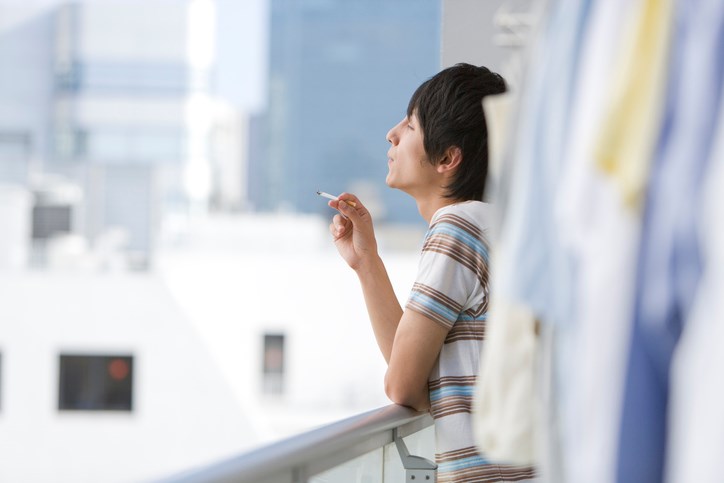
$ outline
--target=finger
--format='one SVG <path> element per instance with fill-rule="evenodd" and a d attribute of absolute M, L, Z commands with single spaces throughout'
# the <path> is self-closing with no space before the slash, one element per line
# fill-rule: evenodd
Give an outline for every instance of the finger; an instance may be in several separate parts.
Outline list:
<path fill-rule="evenodd" d="M 342 237 L 346 233 L 348 222 L 342 215 L 337 214 L 333 217 L 333 221 L 330 226 L 330 230 L 331 234 L 337 238 Z"/>
<path fill-rule="evenodd" d="M 338 204 L 337 208 L 342 215 L 347 218 L 354 224 L 359 219 L 359 211 L 364 208 L 356 208 L 352 206 L 344 200 L 340 200 Z"/>
<path fill-rule="evenodd" d="M 347 221 L 343 216 L 339 214 L 335 214 L 333 218 L 333 224 L 334 224 L 336 228 L 343 228 L 347 225 Z"/>
<path fill-rule="evenodd" d="M 338 196 L 338 200 L 343 201 L 349 204 L 355 208 L 364 209 L 364 207 L 358 198 L 354 195 L 350 193 L 344 192 Z"/>
<path fill-rule="evenodd" d="M 332 208 L 341 212 L 339 207 L 344 204 L 347 203 L 340 200 L 331 200 L 328 202 L 328 206 L 330 206 Z M 347 217 L 343 215 L 344 219 L 345 218 Z"/>
<path fill-rule="evenodd" d="M 340 207 L 341 205 L 345 205 L 348 203 L 341 200 L 331 200 L 328 202 L 328 206 L 339 211 L 341 213 Z M 342 213 L 342 217 L 346 219 L 348 217 Z"/>

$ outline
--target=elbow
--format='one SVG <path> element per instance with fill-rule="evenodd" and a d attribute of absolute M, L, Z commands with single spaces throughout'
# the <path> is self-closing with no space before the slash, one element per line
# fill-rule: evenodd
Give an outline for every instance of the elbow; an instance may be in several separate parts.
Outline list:
<path fill-rule="evenodd" d="M 409 407 L 418 411 L 426 411 L 429 407 L 429 399 L 426 386 L 418 387 L 414 387 L 409 384 L 404 383 L 391 377 L 388 373 L 385 377 L 385 392 L 387 396 L 393 403 L 404 406 Z"/>
<path fill-rule="evenodd" d="M 396 404 L 410 407 L 414 407 L 413 403 L 413 399 L 408 392 L 394 384 L 390 383 L 389 380 L 386 380 L 385 387 L 385 392 L 387 396 L 392 402 Z"/>

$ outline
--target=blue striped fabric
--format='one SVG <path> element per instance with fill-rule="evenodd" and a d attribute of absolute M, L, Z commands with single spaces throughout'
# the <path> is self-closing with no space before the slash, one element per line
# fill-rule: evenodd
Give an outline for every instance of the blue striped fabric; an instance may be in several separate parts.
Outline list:
<path fill-rule="evenodd" d="M 453 461 L 447 462 L 443 462 L 438 464 L 438 472 L 441 473 L 456 471 L 463 469 L 485 465 L 491 464 L 490 462 L 484 458 L 480 456 L 470 456 L 472 457 L 463 458 Z"/>
<path fill-rule="evenodd" d="M 487 320 L 488 312 L 484 312 L 484 313 L 478 316 L 473 316 L 465 314 L 461 314 L 458 318 L 457 320 L 462 321 L 485 321 Z"/>
<path fill-rule="evenodd" d="M 476 252 L 483 256 L 484 260 L 488 263 L 489 259 L 489 254 L 487 248 L 481 239 L 472 235 L 467 231 L 453 224 L 445 222 L 438 222 L 428 231 L 427 240 L 437 235 L 447 235 L 453 237 L 461 243 L 466 245 Z"/>
<path fill-rule="evenodd" d="M 432 416 L 435 420 L 436 446 L 435 458 L 438 465 L 438 482 L 446 483 L 516 481 L 528 479 L 532 476 L 532 469 L 492 464 L 479 454 L 474 442 L 470 408 L 474 393 L 478 364 L 485 332 L 487 313 L 489 250 L 486 232 L 491 214 L 490 207 L 476 200 L 442 207 L 433 217 L 423 245 L 417 277 L 410 292 L 406 307 L 449 329 L 448 333 L 428 382 Z"/>
<path fill-rule="evenodd" d="M 408 300 L 411 302 L 415 302 L 428 310 L 438 315 L 449 322 L 451 326 L 458 318 L 458 313 L 427 295 L 417 291 L 412 291 Z"/>
<path fill-rule="evenodd" d="M 468 385 L 458 385 L 454 386 L 446 386 L 430 391 L 429 396 L 431 402 L 436 401 L 445 397 L 456 396 L 472 396 L 474 392 L 474 386 Z"/>

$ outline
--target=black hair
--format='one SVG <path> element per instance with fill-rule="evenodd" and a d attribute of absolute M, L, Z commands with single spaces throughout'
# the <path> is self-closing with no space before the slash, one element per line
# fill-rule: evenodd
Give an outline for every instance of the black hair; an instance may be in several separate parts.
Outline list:
<path fill-rule="evenodd" d="M 407 110 L 407 116 L 416 115 L 422 128 L 424 149 L 429 161 L 435 165 L 441 160 L 448 148 L 455 146 L 461 150 L 462 160 L 453 180 L 446 188 L 446 196 L 458 200 L 483 200 L 488 168 L 488 136 L 482 101 L 485 96 L 503 93 L 507 90 L 505 81 L 502 77 L 486 68 L 464 63 L 460 63 L 443 70 L 420 85 L 411 97 Z"/>

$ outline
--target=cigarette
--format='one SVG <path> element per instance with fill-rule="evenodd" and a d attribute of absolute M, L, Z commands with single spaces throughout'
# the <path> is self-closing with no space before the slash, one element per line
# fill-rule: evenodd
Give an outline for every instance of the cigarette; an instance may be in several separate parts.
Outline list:
<path fill-rule="evenodd" d="M 338 200 L 340 199 L 328 193 L 320 191 L 315 192 L 320 196 L 333 200 Z M 356 207 L 356 203 L 354 201 L 340 200 L 344 202 L 353 207 Z"/>

